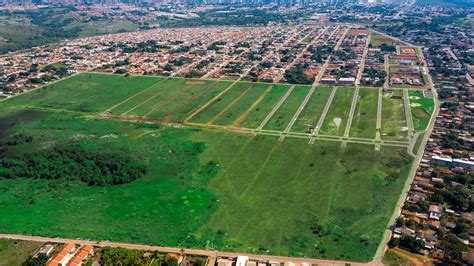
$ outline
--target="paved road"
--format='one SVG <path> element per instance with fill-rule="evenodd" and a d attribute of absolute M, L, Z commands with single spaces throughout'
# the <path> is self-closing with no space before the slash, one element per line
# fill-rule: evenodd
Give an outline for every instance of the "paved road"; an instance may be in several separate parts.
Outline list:
<path fill-rule="evenodd" d="M 431 117 L 429 125 L 423 136 L 423 138 L 416 154 L 416 158 L 414 160 L 407 179 L 405 183 L 403 191 L 399 198 L 394 212 L 389 222 L 389 226 L 390 225 L 394 224 L 399 215 L 404 204 L 410 188 L 413 181 L 415 177 L 418 166 L 420 163 L 427 143 L 435 124 L 436 118 L 439 113 L 439 107 L 440 105 L 437 92 L 435 88 L 425 60 L 422 52 L 420 56 L 423 63 L 424 72 L 428 74 L 428 84 L 432 93 L 435 104 L 434 111 Z M 375 256 L 373 262 L 380 262 L 382 258 L 388 242 L 390 240 L 392 232 L 389 227 L 388 227 L 380 244 L 378 248 Z M 414 144 L 413 141 L 417 141 L 413 137 L 410 141 Z"/>
<path fill-rule="evenodd" d="M 292 262 L 306 262 L 311 264 L 324 265 L 345 265 L 349 264 L 354 265 L 371 265 L 369 264 L 357 263 L 346 261 L 325 260 L 300 257 L 273 256 L 267 255 L 262 255 L 239 253 L 215 251 L 216 250 L 183 249 L 185 248 L 167 247 L 146 245 L 115 242 L 103 241 L 96 241 L 73 239 L 44 237 L 23 235 L 4 234 L 0 234 L 0 238 L 7 239 L 56 243 L 71 243 L 81 245 L 90 245 L 98 247 L 118 247 L 139 250 L 156 251 L 164 253 L 174 253 L 186 255 L 194 255 L 217 258 L 218 257 L 222 257 L 235 258 L 240 255 L 247 256 L 252 260 L 263 261 Z"/>

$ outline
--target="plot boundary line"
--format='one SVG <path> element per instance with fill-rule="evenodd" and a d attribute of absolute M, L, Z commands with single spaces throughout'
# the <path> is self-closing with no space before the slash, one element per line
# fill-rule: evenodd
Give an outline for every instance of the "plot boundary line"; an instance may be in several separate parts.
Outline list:
<path fill-rule="evenodd" d="M 293 116 L 289 122 L 287 126 L 283 132 L 289 132 L 298 118 L 301 114 L 303 110 L 307 107 L 307 105 L 313 94 L 316 89 L 317 86 L 312 86 L 305 97 L 301 103 Z M 280 139 L 281 142 L 284 138 L 284 136 L 283 135 Z"/>
<path fill-rule="evenodd" d="M 130 109 L 122 113 L 121 116 L 124 116 L 133 111 L 141 106 L 154 99 L 158 97 L 165 92 L 165 91 L 167 87 L 163 88 L 162 88 L 157 92 L 155 94 L 144 100 L 138 104 L 134 106 Z"/>
<path fill-rule="evenodd" d="M 178 92 L 160 102 L 154 107 L 143 115 L 141 116 L 145 118 L 149 115 L 154 112 L 159 108 L 166 105 L 167 104 L 173 100 L 177 99 L 180 96 L 185 93 L 193 87 L 196 85 L 188 85 L 188 86 L 184 88 Z"/>
<path fill-rule="evenodd" d="M 212 83 L 206 88 L 202 90 L 190 99 L 182 103 L 170 111 L 165 114 L 164 121 L 171 121 L 171 116 L 173 115 L 180 110 L 185 106 L 192 103 L 193 102 L 202 96 L 209 91 L 215 86 L 219 83 L 218 82 L 217 80 Z"/>
<path fill-rule="evenodd" d="M 287 91 L 280 99 L 277 103 L 272 109 L 269 114 L 265 117 L 261 124 L 257 127 L 257 131 L 258 130 L 264 129 L 263 128 L 273 116 L 277 111 L 283 104 L 292 92 L 296 86 L 297 85 L 292 85 Z"/>
<path fill-rule="evenodd" d="M 199 113 L 201 112 L 211 104 L 218 99 L 232 88 L 238 83 L 238 80 L 237 80 L 232 83 L 225 89 L 217 95 L 210 99 L 210 100 L 200 107 L 187 117 L 184 120 L 185 123 L 192 119 L 195 116 Z"/>
<path fill-rule="evenodd" d="M 413 135 L 414 127 L 411 113 L 411 109 L 409 99 L 408 89 L 403 89 L 404 110 L 405 112 L 406 122 L 408 129 L 409 137 L 410 139 Z"/>
<path fill-rule="evenodd" d="M 337 87 L 333 87 L 333 90 L 332 90 L 330 95 L 323 110 L 323 112 L 320 117 L 316 125 L 312 134 L 313 135 L 318 135 L 321 127 L 332 104 L 334 98 L 337 91 Z"/>
<path fill-rule="evenodd" d="M 254 87 L 256 86 L 254 85 L 252 85 L 248 87 L 242 92 L 230 103 L 222 110 L 209 121 L 205 124 L 211 125 L 209 124 L 212 124 L 234 105 L 236 103 Z"/>
<path fill-rule="evenodd" d="M 274 85 L 270 85 L 259 97 L 256 101 L 254 101 L 250 107 L 241 115 L 232 123 L 233 128 L 234 127 L 238 127 L 248 116 L 252 110 L 254 110 L 257 105 L 267 96 L 269 92 L 273 89 Z"/>
<path fill-rule="evenodd" d="M 163 78 L 163 79 L 157 82 L 150 86 L 145 88 L 134 94 L 130 96 L 118 103 L 104 111 L 105 112 L 109 112 L 109 113 L 115 109 L 116 108 L 122 105 L 132 99 L 138 96 L 154 87 L 169 79 L 170 78 Z"/>

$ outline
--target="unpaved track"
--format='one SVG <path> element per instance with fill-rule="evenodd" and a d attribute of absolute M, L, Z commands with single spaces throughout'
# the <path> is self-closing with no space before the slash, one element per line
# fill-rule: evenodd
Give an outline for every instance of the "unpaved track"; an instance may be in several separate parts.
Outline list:
<path fill-rule="evenodd" d="M 209 121 L 207 123 L 208 125 L 212 124 L 220 117 L 231 108 L 236 103 L 251 90 L 254 86 L 255 85 L 251 86 L 250 86 L 240 93 L 241 94 L 237 97 L 229 104 L 222 110 Z"/>
<path fill-rule="evenodd" d="M 266 255 L 260 255 L 240 253 L 228 252 L 224 252 L 213 250 L 206 250 L 181 248 L 156 246 L 137 244 L 103 241 L 96 241 L 73 239 L 44 237 L 24 235 L 4 234 L 0 234 L 0 238 L 7 239 L 41 242 L 60 243 L 71 243 L 79 245 L 89 245 L 101 247 L 118 247 L 137 250 L 157 251 L 164 253 L 171 253 L 203 256 L 210 257 L 226 257 L 235 258 L 238 256 L 248 256 L 250 260 L 265 261 L 292 262 L 306 262 L 311 264 L 324 265 L 345 265 L 349 264 L 354 265 L 369 265 L 367 264 L 344 261 L 326 260 L 318 259 L 314 259 L 298 257 L 274 256 Z"/>
<path fill-rule="evenodd" d="M 232 127 L 237 127 L 247 118 L 250 113 L 265 97 L 272 89 L 274 85 L 270 85 L 259 97 L 248 109 L 233 122 Z"/>
<path fill-rule="evenodd" d="M 271 118 L 281 106 L 289 96 L 294 89 L 296 85 L 292 85 L 282 97 L 279 101 L 273 108 L 271 111 L 265 118 L 262 122 L 257 129 L 262 129 L 268 122 Z"/>

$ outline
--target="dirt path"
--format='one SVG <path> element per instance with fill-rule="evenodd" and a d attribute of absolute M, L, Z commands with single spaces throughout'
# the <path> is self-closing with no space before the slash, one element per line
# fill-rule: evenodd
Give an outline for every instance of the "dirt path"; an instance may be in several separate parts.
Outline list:
<path fill-rule="evenodd" d="M 262 122 L 257 129 L 259 130 L 263 128 L 280 107 L 286 100 L 289 96 L 295 87 L 295 85 L 292 85 L 287 91 L 273 108 L 269 114 L 268 114 Z"/>
<path fill-rule="evenodd" d="M 233 127 L 237 127 L 247 118 L 250 113 L 264 98 L 271 90 L 273 87 L 273 85 L 270 85 L 267 90 L 265 90 L 255 102 L 241 115 L 234 121 L 232 125 Z"/>
<path fill-rule="evenodd" d="M 185 249 L 186 248 L 168 247 L 157 246 L 138 244 L 103 241 L 84 240 L 76 239 L 56 238 L 24 235 L 4 234 L 0 234 L 0 238 L 30 241 L 56 243 L 71 243 L 79 245 L 91 245 L 97 247 L 120 247 L 130 249 L 139 250 L 156 251 L 164 253 L 170 253 L 194 255 L 210 257 L 224 257 L 235 258 L 238 256 L 248 256 L 250 260 L 265 261 L 292 262 L 302 263 L 300 262 L 306 262 L 310 264 L 325 265 L 348 265 L 346 264 L 355 265 L 377 265 L 373 263 L 368 264 L 345 261 L 328 260 L 297 257 L 275 256 L 228 252 L 223 252 L 215 250 Z"/>
<path fill-rule="evenodd" d="M 255 85 L 252 85 L 247 88 L 237 97 L 228 105 L 216 115 L 209 121 L 207 123 L 208 125 L 212 124 L 220 117 L 231 108 L 236 103 L 252 89 Z"/>
<path fill-rule="evenodd" d="M 142 116 L 146 118 L 149 115 L 154 112 L 159 108 L 175 100 L 180 96 L 185 93 L 193 87 L 196 85 L 189 85 L 177 93 L 168 98 L 163 101 L 159 103 L 153 108 L 144 114 L 144 115 Z"/>
<path fill-rule="evenodd" d="M 166 80 L 167 80 L 166 78 L 162 80 L 134 94 L 130 96 L 124 100 L 111 107 L 104 112 L 110 112 L 114 109 L 121 105 L 138 96 L 160 84 Z"/>

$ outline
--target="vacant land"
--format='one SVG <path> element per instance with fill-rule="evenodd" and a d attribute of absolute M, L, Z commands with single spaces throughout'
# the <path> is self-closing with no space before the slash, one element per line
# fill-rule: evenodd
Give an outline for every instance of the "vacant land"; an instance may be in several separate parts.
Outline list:
<path fill-rule="evenodd" d="M 382 115 L 382 127 L 381 131 L 382 139 L 399 140 L 403 140 L 407 139 L 408 135 L 408 130 L 407 123 L 403 106 L 403 94 L 401 90 L 396 90 L 392 93 L 386 94 L 383 95 L 382 106 L 383 106 Z"/>
<path fill-rule="evenodd" d="M 86 74 L 76 75 L 58 83 L 53 83 L 41 89 L 27 93 L 22 96 L 11 99 L 8 103 L 16 105 L 26 105 L 34 107 L 83 112 L 101 112 L 137 92 L 158 82 L 164 78 L 157 77 L 142 77 L 136 76 L 132 77 L 128 77 L 90 73 Z"/>
<path fill-rule="evenodd" d="M 354 92 L 354 88 L 338 88 L 334 97 L 333 102 L 326 116 L 321 128 L 321 134 L 330 135 L 337 135 L 341 136 L 344 132 L 351 107 Z"/>
<path fill-rule="evenodd" d="M 330 94 L 331 94 L 332 88 L 326 87 L 318 87 L 314 92 L 312 96 L 307 104 L 297 119 L 291 130 L 295 132 L 307 133 L 308 125 L 315 126 L 319 119 L 322 113 Z"/>
<path fill-rule="evenodd" d="M 104 75 L 105 83 L 94 85 L 96 89 L 74 92 L 74 78 L 0 103 L 0 137 L 9 138 L 18 134 L 31 136 L 31 140 L 5 149 L 3 156 L 23 156 L 37 152 L 47 152 L 63 145 L 74 145 L 86 152 L 102 151 L 108 154 L 127 154 L 142 161 L 147 170 L 142 177 L 132 182 L 119 185 L 95 186 L 65 177 L 31 179 L 31 178 L 0 179 L 0 232 L 144 243 L 166 246 L 190 247 L 271 254 L 364 261 L 371 260 L 386 228 L 408 173 L 412 161 L 404 148 L 384 146 L 377 152 L 372 145 L 350 144 L 344 149 L 340 149 L 340 143 L 319 141 L 310 146 L 307 139 L 288 138 L 278 142 L 278 137 L 237 133 L 228 131 L 192 128 L 177 128 L 156 124 L 111 120 L 95 112 L 104 111 L 139 92 L 125 87 L 113 90 L 121 82 L 157 93 L 171 85 L 173 81 L 150 78 L 128 78 Z M 218 118 L 242 102 L 240 115 L 252 105 L 263 92 L 268 93 L 249 114 L 249 124 L 256 125 L 265 117 L 257 109 L 270 111 L 289 87 L 278 85 L 271 88 L 266 84 L 238 83 L 196 117 L 203 124 Z M 282 123 L 271 122 L 272 127 L 284 129 L 309 91 L 309 87 L 302 86 L 296 88 L 275 115 Z M 181 79 L 179 92 L 186 86 L 200 86 L 190 95 L 180 94 L 189 107 L 180 117 L 211 99 L 210 90 L 203 93 L 204 98 L 196 97 L 196 93 L 209 85 L 221 92 L 225 87 L 211 81 L 204 84 L 186 84 L 189 80 Z M 82 104 L 88 108 L 80 108 L 65 91 L 69 89 L 83 98 Z M 350 106 L 350 99 L 340 112 L 336 104 L 334 114 L 342 116 Z M 352 89 L 337 89 L 347 98 L 352 98 Z M 89 74 L 76 76 L 79 85 Z M 165 104 L 178 115 L 178 106 Z M 243 97 L 254 89 L 256 94 L 249 98 Z M 30 109 L 37 106 L 46 106 L 51 109 Z M 115 77 L 118 81 L 112 82 L 105 77 Z M 324 105 L 322 101 L 318 104 L 311 103 L 312 107 Z M 313 97 L 320 97 L 317 89 Z M 68 110 L 82 110 L 79 114 Z M 114 103 L 108 96 L 117 98 Z M 234 120 L 236 113 L 226 124 Z"/>
<path fill-rule="evenodd" d="M 358 99 L 350 131 L 350 136 L 358 137 L 363 138 L 374 138 L 376 129 L 377 108 L 377 104 L 378 90 L 370 88 L 361 88 L 359 91 L 359 99 Z"/>
<path fill-rule="evenodd" d="M 303 100 L 309 91 L 310 88 L 306 86 L 296 86 L 289 96 L 272 117 L 268 122 L 264 129 L 277 130 L 281 131 L 285 129 L 297 110 L 301 104 Z"/>
<path fill-rule="evenodd" d="M 290 87 L 283 85 L 274 85 L 271 90 L 259 104 L 252 110 L 244 121 L 241 125 L 248 128 L 257 128 L 262 122 L 272 109 L 283 96 L 287 91 Z"/>
<path fill-rule="evenodd" d="M 27 261 L 29 257 L 35 254 L 41 246 L 43 244 L 38 242 L 23 241 L 0 239 L 0 266 L 23 265 Z"/>
<path fill-rule="evenodd" d="M 411 113 L 415 130 L 420 131 L 426 130 L 430 120 L 432 114 L 434 110 L 434 100 L 431 98 L 425 98 L 422 91 L 410 91 L 409 93 L 410 101 L 410 105 Z"/>

